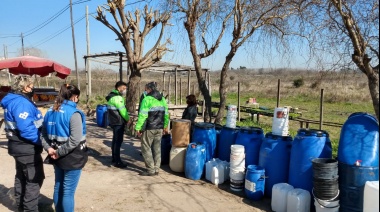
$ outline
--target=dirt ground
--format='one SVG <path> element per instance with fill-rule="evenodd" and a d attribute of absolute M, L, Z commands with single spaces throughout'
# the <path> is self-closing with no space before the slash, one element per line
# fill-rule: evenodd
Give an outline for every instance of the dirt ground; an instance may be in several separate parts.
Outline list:
<path fill-rule="evenodd" d="M 140 143 L 138 139 L 125 136 L 122 146 L 122 159 L 130 165 L 124 169 L 119 169 L 111 166 L 110 149 L 112 134 L 111 130 L 97 127 L 93 120 L 88 119 L 87 124 L 88 129 L 87 139 L 89 147 L 89 160 L 82 173 L 75 197 L 75 211 L 270 211 L 270 199 L 266 199 L 256 202 L 251 201 L 244 197 L 244 192 L 234 192 L 229 189 L 229 182 L 216 186 L 204 180 L 194 181 L 185 178 L 184 173 L 175 173 L 171 171 L 168 165 L 163 165 L 159 175 L 152 177 L 139 176 L 140 172 L 144 171 L 143 159 L 140 153 Z M 6 147 L 7 144 L 3 130 L 1 130 L 0 141 L 0 211 L 15 211 L 15 202 L 13 196 L 13 187 L 15 170 L 13 158 L 8 155 Z M 52 197 L 54 181 L 54 171 L 52 165 L 45 165 L 45 172 L 46 178 L 42 187 L 39 205 L 40 211 L 54 211 Z M 42 157 L 46 158 L 46 152 Z"/>

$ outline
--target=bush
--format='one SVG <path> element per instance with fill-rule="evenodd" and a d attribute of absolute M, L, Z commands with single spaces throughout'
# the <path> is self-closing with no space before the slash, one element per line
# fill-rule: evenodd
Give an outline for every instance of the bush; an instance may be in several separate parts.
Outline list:
<path fill-rule="evenodd" d="M 298 88 L 304 85 L 304 81 L 303 78 L 300 78 L 293 80 L 293 86 L 297 88 Z"/>

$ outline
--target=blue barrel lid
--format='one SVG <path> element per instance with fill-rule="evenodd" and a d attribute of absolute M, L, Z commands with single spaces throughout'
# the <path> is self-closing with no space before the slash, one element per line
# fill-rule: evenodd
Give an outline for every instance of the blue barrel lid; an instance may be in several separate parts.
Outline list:
<path fill-rule="evenodd" d="M 197 122 L 193 125 L 197 128 L 208 129 L 215 129 L 215 125 L 213 123 L 203 122 Z"/>
<path fill-rule="evenodd" d="M 362 112 L 355 112 L 357 113 L 352 113 L 348 118 L 348 119 L 356 116 L 368 116 L 366 117 L 370 118 L 377 123 L 378 123 L 377 119 L 372 115 L 368 113 Z"/>
<path fill-rule="evenodd" d="M 216 130 L 220 130 L 224 127 L 223 126 L 219 124 L 215 124 L 215 128 Z"/>
<path fill-rule="evenodd" d="M 293 139 L 290 135 L 286 136 L 282 136 L 276 135 L 271 132 L 269 132 L 265 135 L 265 139 L 266 138 L 274 140 L 278 140 L 279 139 L 283 141 L 293 141 Z"/>
<path fill-rule="evenodd" d="M 199 143 L 190 143 L 188 146 L 188 148 L 196 149 L 199 148 L 205 148 L 204 145 L 205 144 Z"/>
<path fill-rule="evenodd" d="M 329 137 L 329 135 L 327 131 L 314 129 L 308 129 L 302 128 L 298 130 L 297 135 L 308 136 L 325 137 Z"/>
<path fill-rule="evenodd" d="M 264 133 L 262 129 L 257 127 L 241 127 L 240 130 L 240 132 L 245 133 L 252 134 L 256 133 L 254 134 L 262 134 Z"/>

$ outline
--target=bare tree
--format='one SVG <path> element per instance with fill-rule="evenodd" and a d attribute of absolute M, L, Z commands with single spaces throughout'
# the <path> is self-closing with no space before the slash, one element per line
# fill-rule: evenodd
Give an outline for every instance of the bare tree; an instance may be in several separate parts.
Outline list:
<path fill-rule="evenodd" d="M 166 47 L 170 40 L 163 43 L 161 41 L 164 35 L 165 26 L 168 26 L 168 22 L 171 17 L 171 12 L 160 13 L 159 11 L 154 11 L 146 6 L 142 12 L 137 8 L 133 15 L 132 12 L 125 12 L 125 0 L 107 0 L 108 4 L 97 8 L 97 14 L 96 19 L 102 23 L 116 34 L 125 49 L 130 73 L 129 83 L 127 95 L 127 107 L 131 114 L 136 112 L 136 105 L 139 95 L 139 88 L 138 86 L 141 79 L 141 71 L 146 68 L 161 60 L 163 56 L 169 49 Z M 161 23 L 161 28 L 160 33 L 154 45 L 146 52 L 144 46 L 148 34 L 156 27 L 158 27 Z M 103 9 L 111 14 L 117 26 L 113 26 L 107 19 L 103 11 Z"/>
<path fill-rule="evenodd" d="M 345 0 L 330 0 L 326 1 L 312 0 L 303 0 L 304 9 L 299 23 L 301 27 L 300 31 L 304 32 L 303 36 L 308 37 L 310 42 L 310 46 L 314 55 L 324 55 L 329 58 L 325 61 L 329 62 L 333 61 L 333 67 L 342 67 L 352 69 L 356 66 L 359 70 L 367 76 L 369 88 L 375 112 L 379 121 L 379 24 L 379 4 L 378 0 L 357 0 L 353 1 Z"/>
<path fill-rule="evenodd" d="M 40 57 L 45 57 L 45 54 L 41 49 L 33 47 L 25 47 L 24 50 L 25 55 Z M 23 50 L 21 49 L 18 50 L 18 55 L 22 56 L 23 54 Z"/>
<path fill-rule="evenodd" d="M 274 0 L 260 1 L 262 0 L 235 0 L 234 13 L 234 21 L 232 35 L 232 40 L 230 44 L 230 48 L 221 71 L 221 78 L 219 87 L 220 101 L 220 107 L 215 122 L 219 124 L 223 118 L 226 104 L 226 97 L 227 89 L 226 85 L 227 77 L 227 72 L 232 61 L 238 50 L 258 29 L 263 29 L 258 33 L 263 33 L 267 32 L 270 38 L 278 35 L 282 36 L 287 35 L 286 28 L 286 18 L 297 10 L 297 4 L 284 0 L 280 1 Z"/>
<path fill-rule="evenodd" d="M 228 7 L 229 1 L 218 0 L 214 1 L 210 0 L 169 0 L 170 4 L 174 7 L 174 11 L 184 15 L 184 26 L 187 32 L 190 45 L 190 51 L 193 58 L 199 89 L 204 97 L 206 109 L 205 114 L 205 122 L 211 122 L 211 96 L 208 88 L 206 84 L 206 80 L 202 74 L 202 60 L 210 56 L 217 50 L 226 30 L 227 24 L 233 13 L 232 7 Z M 215 36 L 212 36 L 218 27 L 219 29 Z M 202 44 L 197 45 L 199 41 Z"/>

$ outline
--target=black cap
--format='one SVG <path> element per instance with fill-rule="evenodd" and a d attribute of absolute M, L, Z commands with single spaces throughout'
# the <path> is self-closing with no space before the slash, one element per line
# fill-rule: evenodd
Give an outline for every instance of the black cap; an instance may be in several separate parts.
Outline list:
<path fill-rule="evenodd" d="M 152 90 L 156 90 L 157 86 L 157 83 L 155 82 L 148 82 L 150 83 L 146 84 L 146 87 L 152 89 Z"/>

